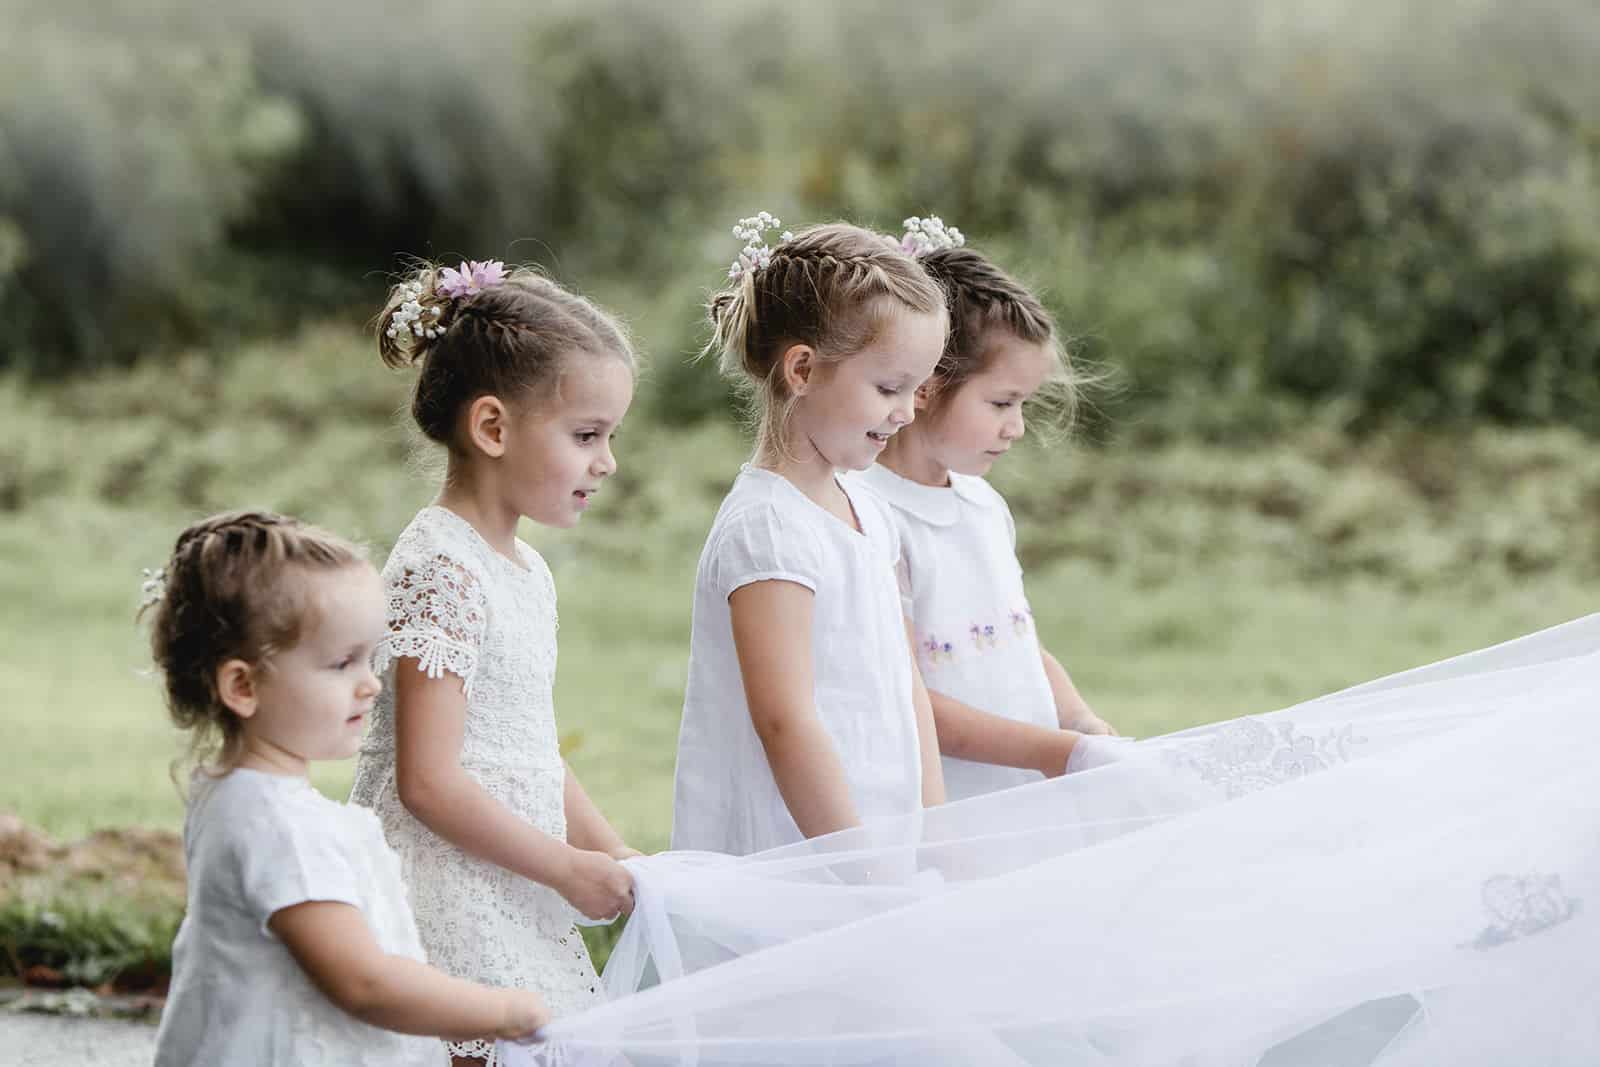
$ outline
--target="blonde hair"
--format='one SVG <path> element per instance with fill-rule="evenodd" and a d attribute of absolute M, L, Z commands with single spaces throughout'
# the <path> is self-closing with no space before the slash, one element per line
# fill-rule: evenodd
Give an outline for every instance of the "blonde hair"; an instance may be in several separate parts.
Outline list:
<path fill-rule="evenodd" d="M 928 274 L 942 284 L 951 323 L 944 351 L 930 379 L 933 412 L 971 378 L 983 370 L 993 349 L 994 332 L 1002 332 L 1023 342 L 1043 346 L 1053 355 L 1054 367 L 1030 405 L 1053 425 L 1068 425 L 1073 419 L 1084 378 L 1078 373 L 1058 335 L 1055 319 L 1034 294 L 980 252 L 965 246 L 932 251 L 919 259 Z"/>
<path fill-rule="evenodd" d="M 783 426 L 794 401 L 783 378 L 782 357 L 787 348 L 800 343 L 812 347 L 824 362 L 843 360 L 869 346 L 894 312 L 941 313 L 946 300 L 938 284 L 889 238 L 847 223 L 831 223 L 808 228 L 776 245 L 766 263 L 748 269 L 711 299 L 707 309 L 715 332 L 705 350 L 719 352 L 721 371 L 741 385 L 756 414 L 758 445 L 783 451 Z"/>
<path fill-rule="evenodd" d="M 614 316 L 534 270 L 518 267 L 502 281 L 469 296 L 452 297 L 438 289 L 440 267 L 424 263 L 411 276 L 394 286 L 376 324 L 380 357 L 390 367 L 420 366 L 411 408 L 414 421 L 428 438 L 453 448 L 460 411 L 480 396 L 491 395 L 513 400 L 534 389 L 556 390 L 564 362 L 576 352 L 619 357 L 632 371 L 638 361 L 626 332 Z M 437 335 L 418 337 L 394 319 L 414 292 Z"/>
<path fill-rule="evenodd" d="M 364 551 L 342 538 L 289 517 L 261 511 L 231 511 L 198 521 L 181 532 L 163 572 L 160 593 L 140 610 L 140 616 L 151 614 L 150 647 L 173 723 L 190 735 L 188 752 L 172 765 L 176 780 L 181 765 L 190 762 L 212 770 L 227 770 L 239 756 L 240 720 L 223 704 L 216 687 L 217 668 L 232 658 L 263 665 L 276 653 L 295 646 L 309 620 L 311 606 L 303 577 L 309 572 L 330 571 L 366 562 Z"/>

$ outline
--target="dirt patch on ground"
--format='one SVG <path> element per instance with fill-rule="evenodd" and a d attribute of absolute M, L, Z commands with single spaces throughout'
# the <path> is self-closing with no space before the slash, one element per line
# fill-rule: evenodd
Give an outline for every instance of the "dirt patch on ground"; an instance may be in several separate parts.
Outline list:
<path fill-rule="evenodd" d="M 24 824 L 18 816 L 0 813 L 0 892 L 36 879 L 61 880 L 145 888 L 166 884 L 182 889 L 185 880 L 182 838 L 171 831 L 139 827 L 99 830 L 75 842 L 61 843 Z"/>

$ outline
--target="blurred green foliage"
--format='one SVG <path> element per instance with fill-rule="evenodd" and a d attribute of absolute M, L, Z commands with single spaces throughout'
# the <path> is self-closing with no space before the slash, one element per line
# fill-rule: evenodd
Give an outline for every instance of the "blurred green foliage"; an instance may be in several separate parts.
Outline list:
<path fill-rule="evenodd" d="M 231 342 L 329 312 L 370 315 L 398 253 L 495 255 L 540 262 L 651 326 L 641 340 L 658 357 L 651 395 L 675 421 L 723 410 L 726 398 L 708 369 L 682 363 L 703 338 L 698 307 L 735 249 L 727 223 L 762 206 L 795 223 L 842 215 L 890 229 L 906 214 L 939 211 L 1043 289 L 1087 356 L 1117 372 L 1098 406 L 1154 435 L 1239 439 L 1299 424 L 1309 409 L 1347 429 L 1403 420 L 1449 425 L 1474 420 L 1600 428 L 1600 8 L 1583 0 L 1375 5 L 1354 0 L 1203 0 L 1183 5 L 1088 0 L 1075 4 L 782 5 L 773 0 L 666 6 L 633 0 L 551 4 L 285 3 L 251 9 L 194 1 L 0 0 L 8 30 L 0 56 L 0 363 L 50 377 L 170 350 L 174 341 Z"/>

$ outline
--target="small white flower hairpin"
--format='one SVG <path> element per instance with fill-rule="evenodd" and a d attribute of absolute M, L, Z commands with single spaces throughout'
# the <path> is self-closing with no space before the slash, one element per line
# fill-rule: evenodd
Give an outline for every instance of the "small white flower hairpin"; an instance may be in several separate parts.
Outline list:
<path fill-rule="evenodd" d="M 743 274 L 765 268 L 770 261 L 772 250 L 765 243 L 766 231 L 777 229 L 781 226 L 780 220 L 764 210 L 755 216 L 741 219 L 732 229 L 732 235 L 746 242 L 738 258 L 731 264 L 728 274 L 729 280 L 740 278 Z M 791 239 L 794 235 L 785 229 L 779 236 L 780 243 Z"/>
<path fill-rule="evenodd" d="M 398 287 L 403 301 L 392 315 L 385 333 L 390 339 L 397 339 L 401 334 L 409 333 L 419 339 L 432 339 L 441 336 L 444 330 L 437 324 L 442 310 L 436 306 L 425 308 L 420 304 L 423 288 L 420 282 L 405 282 Z"/>
<path fill-rule="evenodd" d="M 141 587 L 141 610 L 158 603 L 163 599 L 166 589 L 166 576 L 164 568 L 151 569 L 142 568 L 143 580 Z"/>
<path fill-rule="evenodd" d="M 903 224 L 905 231 L 900 243 L 901 250 L 917 258 L 934 251 L 964 246 L 965 242 L 964 234 L 954 226 L 947 227 L 941 218 L 934 216 L 924 218 L 912 216 L 906 219 Z"/>

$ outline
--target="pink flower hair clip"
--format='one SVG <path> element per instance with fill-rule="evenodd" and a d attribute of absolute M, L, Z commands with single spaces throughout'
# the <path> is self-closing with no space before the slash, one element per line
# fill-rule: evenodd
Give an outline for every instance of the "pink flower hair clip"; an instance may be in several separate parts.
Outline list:
<path fill-rule="evenodd" d="M 909 217 L 903 223 L 905 231 L 900 243 L 901 250 L 914 257 L 924 256 L 934 251 L 964 246 L 965 238 L 962 232 L 954 226 L 947 227 L 941 218 L 935 216 L 925 218 Z"/>
<path fill-rule="evenodd" d="M 506 277 L 505 265 L 502 261 L 462 261 L 458 268 L 442 268 L 435 290 L 453 299 L 466 298 L 503 283 Z"/>

